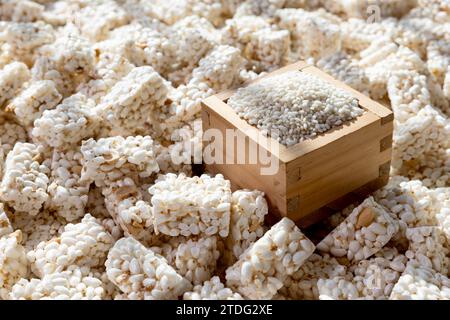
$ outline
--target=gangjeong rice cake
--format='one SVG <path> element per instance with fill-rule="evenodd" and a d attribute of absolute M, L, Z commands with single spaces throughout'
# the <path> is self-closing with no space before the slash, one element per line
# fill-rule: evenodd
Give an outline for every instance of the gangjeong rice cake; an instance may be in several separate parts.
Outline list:
<path fill-rule="evenodd" d="M 0 300 L 15 299 L 131 299 L 239 300 L 244 299 L 450 299 L 450 120 L 450 53 L 448 25 L 450 20 L 448 1 L 428 0 L 319 0 L 168 0 L 140 1 L 0 0 Z M 221 175 L 203 174 L 197 160 L 202 159 L 202 101 L 212 95 L 239 88 L 227 102 L 241 118 L 289 147 L 359 120 L 366 115 L 353 96 L 314 76 L 298 71 L 250 82 L 265 74 L 302 60 L 393 110 L 393 139 L 389 183 L 366 199 L 350 205 L 311 228 L 299 230 L 290 219 L 275 220 L 266 200 L 273 195 L 257 190 L 231 189 L 231 183 Z"/>
<path fill-rule="evenodd" d="M 109 279 L 120 288 L 120 290 L 129 295 L 132 294 L 139 298 L 155 300 L 166 299 L 174 299 L 191 288 L 191 284 L 181 276 L 169 265 L 163 257 L 157 255 L 132 238 L 122 238 L 116 242 L 114 246 L 109 253 L 106 265 L 107 274 Z"/>
<path fill-rule="evenodd" d="M 227 286 L 240 293 L 247 298 L 252 299 L 271 299 L 281 287 L 286 277 L 297 271 L 313 252 L 315 248 L 314 244 L 308 239 L 303 234 L 290 219 L 284 218 L 276 224 L 261 238 L 254 243 L 240 256 L 238 261 L 226 270 L 226 274 Z"/>
<path fill-rule="evenodd" d="M 392 237 L 399 229 L 397 221 L 381 206 L 376 203 L 371 196 L 359 206 L 337 227 L 316 246 L 319 252 L 329 253 L 336 257 L 345 257 L 352 261 L 357 262 L 368 258 L 382 248 Z"/>
<path fill-rule="evenodd" d="M 205 281 L 202 285 L 198 285 L 193 288 L 193 291 L 185 292 L 183 296 L 183 300 L 243 300 L 242 296 L 238 293 L 234 293 L 231 289 L 225 287 L 217 276 L 213 276 L 210 281 Z"/>
<path fill-rule="evenodd" d="M 409 263 L 393 289 L 390 299 L 397 300 L 450 300 L 450 279 L 444 275 L 436 272 L 432 269 L 425 266 L 421 266 L 414 263 Z"/>
<path fill-rule="evenodd" d="M 228 264 L 234 263 L 245 250 L 254 242 L 264 234 L 264 219 L 268 212 L 267 202 L 264 197 L 264 193 L 256 190 L 252 191 L 248 190 L 237 190 L 232 195 L 230 223 L 230 231 L 225 243 L 226 249 L 223 253 L 224 258 Z"/>
<path fill-rule="evenodd" d="M 152 196 L 152 209 L 155 231 L 172 236 L 176 236 L 181 235 L 186 236 L 202 234 L 209 236 L 217 234 L 221 237 L 226 237 L 229 231 L 231 200 L 231 193 L 230 182 L 224 179 L 222 175 L 216 175 L 213 179 L 206 174 L 199 177 L 187 177 L 182 174 L 178 176 L 169 173 L 157 180 L 155 184 L 148 189 Z"/>
<path fill-rule="evenodd" d="M 18 211 L 27 212 L 31 215 L 36 215 L 44 203 L 48 198 L 47 188 L 49 180 L 48 176 L 49 172 L 49 168 L 42 163 L 42 154 L 43 150 L 42 146 L 28 143 L 23 143 L 19 142 L 14 145 L 14 149 L 9 152 L 5 162 L 3 178 L 0 185 L 0 199 Z"/>

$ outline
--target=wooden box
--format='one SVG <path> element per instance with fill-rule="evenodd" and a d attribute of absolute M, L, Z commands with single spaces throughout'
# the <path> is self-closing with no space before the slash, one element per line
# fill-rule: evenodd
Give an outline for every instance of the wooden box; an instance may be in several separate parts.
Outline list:
<path fill-rule="evenodd" d="M 253 81 L 253 82 L 292 70 L 313 74 L 347 91 L 357 98 L 365 112 L 355 120 L 326 132 L 312 139 L 287 147 L 270 138 L 268 142 L 276 144 L 276 151 L 270 155 L 278 161 L 279 169 L 275 175 L 261 175 L 262 164 L 259 159 L 255 162 L 249 161 L 238 163 L 236 151 L 232 156 L 223 148 L 223 158 L 229 162 L 205 164 L 206 171 L 214 174 L 221 173 L 231 181 L 234 189 L 257 189 L 265 192 L 270 208 L 270 213 L 279 216 L 287 216 L 305 227 L 321 219 L 325 213 L 333 209 L 337 210 L 348 204 L 356 195 L 367 195 L 387 183 L 390 165 L 393 127 L 393 114 L 390 110 L 318 69 L 303 62 L 298 62 L 275 71 Z M 228 98 L 236 91 L 230 90 L 205 99 L 202 103 L 202 123 L 204 133 L 209 129 L 219 129 L 226 138 L 225 129 L 233 129 L 245 137 L 245 155 L 256 146 L 261 147 L 255 139 L 246 133 L 252 130 L 258 130 L 239 117 L 227 103 Z M 211 142 L 205 141 L 204 147 Z M 244 150 L 241 144 L 240 153 Z"/>

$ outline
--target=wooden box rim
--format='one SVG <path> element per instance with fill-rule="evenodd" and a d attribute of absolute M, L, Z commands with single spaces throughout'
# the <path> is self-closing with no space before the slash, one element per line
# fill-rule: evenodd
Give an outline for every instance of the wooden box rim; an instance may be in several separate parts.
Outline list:
<path fill-rule="evenodd" d="M 393 121 L 393 114 L 391 110 L 354 89 L 317 68 L 302 61 L 296 63 L 286 66 L 275 71 L 262 76 L 241 86 L 244 87 L 270 77 L 290 71 L 297 70 L 301 72 L 307 72 L 315 75 L 336 87 L 344 89 L 358 99 L 360 107 L 366 111 L 363 114 L 355 119 L 340 126 L 331 129 L 311 139 L 305 140 L 291 146 L 287 147 L 271 137 L 266 137 L 271 141 L 266 141 L 260 146 L 264 147 L 268 145 L 277 145 L 278 154 L 272 154 L 277 158 L 284 163 L 288 163 L 306 154 L 323 147 L 329 143 L 342 137 L 353 133 L 366 126 L 381 120 L 381 125 Z M 203 102 L 210 110 L 226 120 L 243 133 L 252 131 L 259 129 L 251 125 L 237 114 L 226 102 L 238 89 L 231 89 L 206 98 Z M 270 152 L 274 150 L 265 149 Z M 248 137 L 253 140 L 251 136 Z"/>

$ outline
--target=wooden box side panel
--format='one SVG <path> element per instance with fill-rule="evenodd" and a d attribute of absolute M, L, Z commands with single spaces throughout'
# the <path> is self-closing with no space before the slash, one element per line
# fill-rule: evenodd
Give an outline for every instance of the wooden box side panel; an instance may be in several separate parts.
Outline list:
<path fill-rule="evenodd" d="M 379 167 L 379 177 L 367 183 L 361 187 L 348 193 L 324 206 L 319 209 L 312 212 L 295 220 L 297 225 L 302 228 L 306 228 L 322 220 L 354 203 L 360 203 L 372 193 L 388 183 L 389 177 L 390 161 L 389 161 Z"/>
<path fill-rule="evenodd" d="M 333 141 L 328 144 L 292 161 L 287 164 L 287 196 L 288 202 L 298 202 L 298 207 L 294 207 L 287 214 L 294 220 L 300 219 L 317 210 L 325 205 L 338 199 L 371 182 L 376 181 L 380 184 L 380 167 L 391 160 L 391 148 L 386 146 L 386 141 L 392 137 L 392 125 L 381 125 L 381 120 L 373 114 L 373 121 L 369 124 L 350 134 Z M 297 180 L 288 178 L 296 175 L 300 176 Z"/>
<path fill-rule="evenodd" d="M 352 161 L 371 156 L 377 157 L 379 153 L 390 150 L 391 146 L 392 129 L 392 125 L 387 125 L 381 126 L 380 119 L 372 114 L 369 113 L 362 116 L 367 120 L 359 125 L 359 129 L 349 134 L 342 135 L 338 138 L 329 142 L 329 143 L 313 150 L 287 163 L 287 170 L 288 174 L 292 171 L 297 171 L 297 167 L 305 169 L 301 183 L 308 182 L 308 177 L 311 179 L 316 179 L 318 175 L 335 170 L 335 169 Z M 371 144 L 375 153 L 366 153 Z M 288 187 L 294 189 L 297 185 L 293 184 Z M 384 162 L 389 160 L 390 153 L 387 153 L 387 158 Z"/>
<path fill-rule="evenodd" d="M 202 117 L 203 131 L 212 128 L 220 131 L 224 140 L 222 142 L 222 157 L 225 163 L 207 163 L 205 167 L 207 171 L 214 174 L 221 173 L 224 177 L 232 182 L 233 190 L 240 189 L 257 189 L 264 192 L 269 203 L 271 210 L 276 214 L 283 215 L 286 211 L 286 165 L 273 155 L 271 161 L 275 161 L 278 168 L 277 172 L 272 175 L 261 175 L 261 170 L 268 167 L 267 163 L 261 164 L 258 157 L 256 163 L 249 161 L 249 155 L 251 151 L 255 154 L 261 151 L 256 149 L 261 147 L 252 142 L 248 137 L 244 140 L 246 145 L 238 150 L 239 144 L 235 143 L 233 152 L 234 158 L 232 159 L 226 151 L 225 140 L 227 136 L 226 130 L 231 129 L 243 135 L 245 134 L 237 128 L 229 121 L 214 111 L 216 110 L 204 103 L 202 109 Z M 238 163 L 238 152 L 245 152 L 245 162 Z M 205 141 L 204 148 L 209 143 Z"/>

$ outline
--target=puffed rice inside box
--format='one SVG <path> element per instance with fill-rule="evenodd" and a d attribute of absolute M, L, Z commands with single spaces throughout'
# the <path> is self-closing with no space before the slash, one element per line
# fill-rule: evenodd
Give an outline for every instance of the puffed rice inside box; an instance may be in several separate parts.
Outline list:
<path fill-rule="evenodd" d="M 386 184 L 388 180 L 392 150 L 393 116 L 392 111 L 318 69 L 303 62 L 298 62 L 265 75 L 245 85 L 247 86 L 287 72 L 298 72 L 309 73 L 346 92 L 357 99 L 358 105 L 363 111 L 359 116 L 327 131 L 289 146 L 280 143 L 270 135 L 266 135 L 238 115 L 227 102 L 238 90 L 229 90 L 212 96 L 202 101 L 203 151 L 205 170 L 211 173 L 221 173 L 230 180 L 234 189 L 257 189 L 265 192 L 272 215 L 289 217 L 303 227 L 316 222 L 328 214 L 345 206 L 350 202 L 367 195 Z"/>

